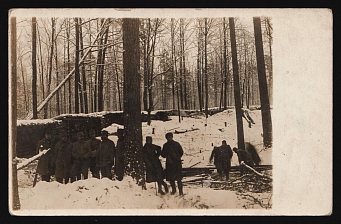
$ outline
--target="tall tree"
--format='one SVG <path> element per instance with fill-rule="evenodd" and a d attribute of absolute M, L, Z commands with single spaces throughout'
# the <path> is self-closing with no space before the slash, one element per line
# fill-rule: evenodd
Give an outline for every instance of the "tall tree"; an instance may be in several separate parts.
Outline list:
<path fill-rule="evenodd" d="M 83 60 L 81 68 L 82 78 L 82 88 L 84 107 L 84 112 L 87 113 L 88 113 L 88 103 L 87 86 L 85 67 L 85 64 Z M 82 58 L 84 55 L 83 37 L 82 28 L 82 20 L 83 19 L 79 18 L 79 24 L 80 22 L 79 31 L 79 38 L 81 51 L 80 52 Z"/>
<path fill-rule="evenodd" d="M 126 150 L 125 171 L 137 181 L 137 183 L 145 187 L 144 170 L 144 166 L 142 156 L 142 128 L 140 94 L 140 85 L 141 81 L 140 70 L 140 60 L 139 37 L 139 19 L 128 18 L 124 18 L 122 23 L 123 37 L 123 55 L 124 87 L 123 91 L 124 99 L 124 112 L 123 110 L 124 118 L 124 145 Z"/>
<path fill-rule="evenodd" d="M 99 111 L 103 111 L 104 107 L 103 87 L 104 87 L 103 83 L 104 79 L 104 66 L 106 55 L 106 49 L 107 49 L 106 45 L 108 38 L 108 34 L 109 28 L 107 28 L 105 32 L 104 43 L 103 41 L 102 49 L 101 53 L 102 53 L 99 67 L 99 74 L 98 93 L 98 109 Z"/>
<path fill-rule="evenodd" d="M 36 19 L 34 16 L 32 19 L 32 103 L 33 115 L 33 119 L 37 119 L 38 118 L 37 111 L 37 73 L 36 54 Z"/>
<path fill-rule="evenodd" d="M 243 124 L 242 117 L 241 102 L 240 95 L 239 74 L 238 62 L 237 57 L 237 50 L 236 43 L 235 28 L 234 19 L 233 17 L 229 17 L 230 35 L 231 44 L 232 60 L 233 70 L 234 90 L 235 105 L 236 115 L 237 130 L 238 144 L 238 148 L 241 149 L 245 149 L 244 138 Z"/>
<path fill-rule="evenodd" d="M 58 53 L 57 46 L 57 41 L 55 41 L 55 64 L 56 80 L 56 87 L 59 83 L 59 78 L 58 61 L 58 56 L 57 51 Z M 56 110 L 58 116 L 60 113 L 60 93 L 58 93 L 60 92 L 56 93 Z"/>
<path fill-rule="evenodd" d="M 12 187 L 11 204 L 13 210 L 20 210 L 20 204 L 18 186 L 17 173 L 16 154 L 17 124 L 17 70 L 16 72 L 17 64 L 17 50 L 16 46 L 17 46 L 16 40 L 17 38 L 16 17 L 11 17 L 10 21 L 11 49 L 11 104 L 10 109 L 11 107 L 11 127 L 10 125 L 11 133 L 11 144 L 12 156 L 11 160 L 12 182 L 11 181 Z"/>
<path fill-rule="evenodd" d="M 204 39 L 204 46 L 205 64 L 204 70 L 205 76 L 205 115 L 207 119 L 208 117 L 208 82 L 207 65 L 207 45 L 208 27 L 207 18 L 204 19 L 205 24 Z"/>
<path fill-rule="evenodd" d="M 55 18 L 51 18 L 51 24 L 52 30 L 51 37 L 49 57 L 48 62 L 49 62 L 48 69 L 48 74 L 47 89 L 47 93 L 50 94 L 51 83 L 52 79 L 52 70 L 53 64 L 52 66 L 53 61 L 54 45 L 55 37 L 54 39 L 55 33 L 55 23 L 56 19 Z M 47 103 L 44 108 L 44 119 L 46 119 L 48 115 L 47 116 L 48 108 L 48 103 Z M 50 111 L 51 113 L 51 110 Z"/>
<path fill-rule="evenodd" d="M 272 147 L 272 124 L 270 108 L 269 98 L 266 78 L 265 65 L 264 59 L 263 44 L 261 26 L 261 22 L 260 17 L 254 17 L 253 20 L 254 25 L 255 41 L 256 49 L 257 67 L 258 75 L 259 87 L 261 106 L 262 119 L 263 133 L 263 142 L 265 147 Z"/>
<path fill-rule="evenodd" d="M 76 47 L 75 52 L 75 113 L 78 114 L 79 112 L 79 85 L 80 81 L 79 66 L 79 27 L 78 18 L 74 18 L 75 24 L 75 31 L 76 31 L 75 35 L 76 39 L 75 46 Z"/>

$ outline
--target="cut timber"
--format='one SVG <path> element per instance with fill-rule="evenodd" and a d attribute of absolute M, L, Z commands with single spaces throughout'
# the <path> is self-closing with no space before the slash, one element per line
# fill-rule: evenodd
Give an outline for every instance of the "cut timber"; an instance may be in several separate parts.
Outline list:
<path fill-rule="evenodd" d="M 205 180 L 205 178 L 203 177 L 199 178 L 198 178 L 186 180 L 182 181 L 182 183 L 187 183 L 201 181 Z"/>
<path fill-rule="evenodd" d="M 257 175 L 261 177 L 267 178 L 272 180 L 272 178 L 266 175 L 260 173 L 251 167 L 244 163 L 244 161 L 242 161 L 241 164 L 242 165 L 244 166 L 253 172 Z"/>
<path fill-rule="evenodd" d="M 37 113 L 39 113 L 50 100 L 59 90 L 69 79 L 75 71 L 75 68 L 73 68 L 69 73 L 49 95 L 41 102 L 37 109 Z M 82 58 L 79 61 L 78 66 L 80 66 L 83 62 L 86 57 L 92 48 L 102 32 L 103 29 L 107 20 L 106 18 L 101 28 L 97 34 L 93 42 L 84 54 Z M 32 113 L 31 111 L 25 119 L 26 120 L 32 119 L 33 115 L 33 111 Z"/>
<path fill-rule="evenodd" d="M 174 132 L 175 134 L 179 134 L 188 132 L 193 131 L 199 130 L 199 128 L 194 128 L 187 130 L 188 129 L 184 129 L 176 130 Z"/>
<path fill-rule="evenodd" d="M 51 149 L 49 147 L 49 149 L 41 151 L 40 153 L 28 159 L 22 163 L 18 164 L 17 169 L 18 170 L 22 169 L 27 166 L 34 161 L 38 159 L 48 151 Z"/>

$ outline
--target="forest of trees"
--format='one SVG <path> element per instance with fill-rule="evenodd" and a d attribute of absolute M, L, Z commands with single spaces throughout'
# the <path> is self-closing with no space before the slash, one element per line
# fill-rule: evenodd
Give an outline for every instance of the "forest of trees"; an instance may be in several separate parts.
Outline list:
<path fill-rule="evenodd" d="M 108 110 L 123 111 L 123 35 L 121 18 L 100 18 L 96 19 L 80 18 L 31 18 L 17 20 L 17 119 L 48 118 L 67 113 L 87 113 Z M 141 109 L 149 112 L 158 109 L 199 109 L 203 111 L 207 108 L 214 107 L 226 108 L 235 105 L 233 86 L 234 81 L 231 48 L 231 28 L 229 18 L 199 18 L 195 19 L 181 18 L 147 18 L 139 20 L 139 52 L 141 84 L 140 93 Z M 240 91 L 241 107 L 248 108 L 253 105 L 261 106 L 258 79 L 255 40 L 252 18 L 242 19 L 234 18 L 235 33 Z M 269 99 L 272 106 L 272 29 L 271 18 L 263 17 L 261 21 L 262 37 L 266 77 Z"/>

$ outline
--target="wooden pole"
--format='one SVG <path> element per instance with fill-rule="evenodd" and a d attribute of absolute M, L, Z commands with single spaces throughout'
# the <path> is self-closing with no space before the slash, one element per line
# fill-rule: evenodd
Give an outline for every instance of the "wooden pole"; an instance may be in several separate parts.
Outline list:
<path fill-rule="evenodd" d="M 11 135 L 10 136 L 11 148 L 10 152 L 12 154 L 10 158 L 11 164 L 12 181 L 10 182 L 12 186 L 8 189 L 12 190 L 11 194 L 12 199 L 10 203 L 13 210 L 20 210 L 20 204 L 18 188 L 17 174 L 16 151 L 16 146 L 17 124 L 17 78 L 16 80 L 17 75 L 16 70 L 17 57 L 16 50 L 17 52 L 16 45 L 16 17 L 11 17 L 10 22 L 10 29 L 11 59 L 11 71 L 10 88 L 11 92 L 10 101 L 10 124 L 9 126 Z"/>

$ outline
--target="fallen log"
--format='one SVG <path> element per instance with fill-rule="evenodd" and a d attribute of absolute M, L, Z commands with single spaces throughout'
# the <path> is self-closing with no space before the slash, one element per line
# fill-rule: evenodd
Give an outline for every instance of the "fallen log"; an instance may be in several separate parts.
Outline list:
<path fill-rule="evenodd" d="M 49 149 L 41 151 L 40 153 L 28 159 L 22 163 L 18 164 L 17 169 L 18 170 L 22 169 L 30 164 L 34 161 L 38 159 L 43 155 L 51 149 L 49 147 Z"/>
<path fill-rule="evenodd" d="M 268 176 L 261 173 L 260 173 L 251 167 L 244 163 L 244 160 L 243 162 L 242 160 L 241 165 L 245 166 L 245 167 L 253 172 L 257 175 L 261 177 L 267 178 L 272 180 L 272 178 Z"/>

